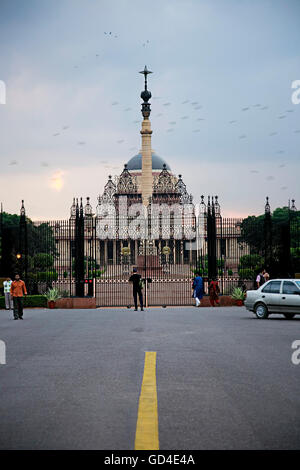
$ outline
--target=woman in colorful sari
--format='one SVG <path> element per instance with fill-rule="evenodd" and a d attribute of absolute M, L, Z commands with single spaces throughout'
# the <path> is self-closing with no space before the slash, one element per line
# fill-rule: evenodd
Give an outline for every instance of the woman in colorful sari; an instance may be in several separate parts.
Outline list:
<path fill-rule="evenodd" d="M 209 285 L 209 289 L 208 287 L 209 293 L 210 303 L 212 307 L 214 307 L 216 302 L 217 307 L 218 305 L 219 307 L 219 295 L 220 291 L 218 283 L 216 279 L 212 279 Z"/>
<path fill-rule="evenodd" d="M 201 303 L 201 299 L 203 298 L 204 289 L 203 288 L 203 280 L 199 272 L 196 272 L 192 287 L 193 287 L 193 296 L 195 299 L 196 303 L 196 307 L 200 307 Z"/>

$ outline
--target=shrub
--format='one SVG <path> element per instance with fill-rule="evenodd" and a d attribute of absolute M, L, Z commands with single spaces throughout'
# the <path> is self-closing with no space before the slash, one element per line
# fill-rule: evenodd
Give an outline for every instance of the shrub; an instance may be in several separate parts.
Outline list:
<path fill-rule="evenodd" d="M 28 296 L 24 296 L 24 307 L 40 307 L 42 308 L 47 307 L 47 300 L 45 296 L 43 295 L 26 295 Z M 1 309 L 5 308 L 5 300 L 4 296 L 0 296 L 0 307 Z"/>
<path fill-rule="evenodd" d="M 39 281 L 45 281 L 43 282 L 50 281 L 56 281 L 58 278 L 58 273 L 55 271 L 48 271 L 44 272 L 39 272 L 36 274 L 38 282 Z"/>
<path fill-rule="evenodd" d="M 257 271 L 259 270 L 263 267 L 264 261 L 263 257 L 259 255 L 255 254 L 251 254 L 253 255 L 245 255 L 240 257 L 239 264 L 239 269 L 249 268 L 255 270 L 253 271 Z"/>
<path fill-rule="evenodd" d="M 238 272 L 240 279 L 251 280 L 255 278 L 255 271 L 253 269 L 249 268 L 242 268 L 241 270 L 240 268 Z"/>
<path fill-rule="evenodd" d="M 70 295 L 68 290 L 63 290 L 59 291 L 59 293 L 62 298 L 66 298 L 70 297 Z"/>

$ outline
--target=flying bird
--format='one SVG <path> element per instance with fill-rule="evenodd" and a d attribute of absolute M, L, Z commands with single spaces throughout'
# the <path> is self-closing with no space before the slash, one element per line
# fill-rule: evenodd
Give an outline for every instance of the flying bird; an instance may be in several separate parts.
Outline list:
<path fill-rule="evenodd" d="M 79 141 L 78 144 L 79 145 L 84 145 L 87 143 L 83 141 Z"/>
<path fill-rule="evenodd" d="M 11 166 L 17 165 L 18 163 L 18 161 L 17 160 L 13 160 L 8 164 Z"/>
<path fill-rule="evenodd" d="M 285 164 L 281 164 L 280 166 L 279 164 L 279 168 L 282 168 L 286 166 Z"/>
<path fill-rule="evenodd" d="M 248 136 L 244 135 L 240 135 L 239 138 L 240 139 L 246 138 Z"/>
<path fill-rule="evenodd" d="M 200 104 L 199 106 L 195 106 L 194 109 L 197 110 L 201 109 L 202 107 Z"/>
<path fill-rule="evenodd" d="M 196 121 L 202 121 L 206 119 L 203 118 L 197 118 Z"/>
<path fill-rule="evenodd" d="M 125 112 L 129 111 L 133 108 L 127 107 L 129 108 L 124 109 Z"/>
<path fill-rule="evenodd" d="M 169 130 L 168 128 L 166 132 L 171 132 L 175 130 L 173 128 L 169 128 Z"/>
<path fill-rule="evenodd" d="M 195 133 L 200 132 L 200 129 L 196 129 L 192 131 Z"/>
<path fill-rule="evenodd" d="M 57 133 L 53 134 L 53 136 L 57 136 L 61 134 L 60 133 Z"/>
<path fill-rule="evenodd" d="M 251 170 L 250 172 L 254 174 L 258 174 L 260 172 L 257 170 Z"/>
<path fill-rule="evenodd" d="M 120 139 L 122 140 L 118 140 L 117 143 L 120 144 L 124 142 L 124 139 Z"/>
<path fill-rule="evenodd" d="M 115 101 L 110 104 L 113 106 L 114 106 L 118 104 L 120 104 L 116 101 Z"/>
<path fill-rule="evenodd" d="M 232 124 L 238 122 L 236 120 L 233 120 L 229 121 L 229 124 Z"/>
<path fill-rule="evenodd" d="M 168 102 L 166 103 L 164 103 L 163 106 L 168 106 L 172 103 Z"/>
<path fill-rule="evenodd" d="M 181 103 L 184 104 L 185 104 L 189 102 L 189 100 L 186 100 Z"/>
<path fill-rule="evenodd" d="M 163 113 L 160 113 L 156 115 L 156 117 L 160 117 L 163 116 Z"/>
<path fill-rule="evenodd" d="M 300 133 L 300 129 L 296 130 L 294 132 L 296 133 Z"/>
<path fill-rule="evenodd" d="M 197 103 L 199 102 L 193 102 L 190 104 L 195 105 L 199 104 Z"/>
<path fill-rule="evenodd" d="M 288 187 L 285 186 L 281 187 L 281 190 L 286 190 L 287 188 Z"/>
<path fill-rule="evenodd" d="M 43 167 L 47 167 L 50 165 L 46 162 L 41 162 L 41 166 Z"/>
<path fill-rule="evenodd" d="M 269 136 L 273 136 L 279 134 L 277 132 L 273 132 L 269 134 Z"/>
<path fill-rule="evenodd" d="M 267 175 L 266 180 L 271 181 L 275 179 L 274 176 L 270 176 L 272 175 L 268 176 Z"/>
<path fill-rule="evenodd" d="M 168 123 L 171 125 L 175 125 L 176 123 L 176 121 L 172 121 Z"/>
<path fill-rule="evenodd" d="M 260 110 L 265 110 L 269 108 L 268 106 L 263 106 L 265 107 L 260 108 Z"/>
<path fill-rule="evenodd" d="M 183 116 L 180 118 L 184 120 L 189 118 L 189 116 Z"/>
<path fill-rule="evenodd" d="M 69 126 L 63 126 L 62 129 L 65 130 L 69 129 Z"/>
<path fill-rule="evenodd" d="M 246 111 L 250 109 L 249 107 L 246 107 L 242 108 L 242 111 Z"/>
<path fill-rule="evenodd" d="M 257 104 L 253 105 L 253 107 L 260 107 L 262 105 L 260 104 Z"/>
<path fill-rule="evenodd" d="M 282 115 L 278 117 L 278 119 L 282 119 L 286 118 L 286 115 Z"/>

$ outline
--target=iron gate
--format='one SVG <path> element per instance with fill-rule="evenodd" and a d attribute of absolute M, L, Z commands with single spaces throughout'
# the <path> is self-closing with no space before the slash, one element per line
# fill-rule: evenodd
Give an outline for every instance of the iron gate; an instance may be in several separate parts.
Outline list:
<path fill-rule="evenodd" d="M 267 200 L 265 215 L 257 218 L 235 219 L 224 218 L 214 212 L 212 205 L 202 214 L 194 218 L 196 236 L 190 240 L 176 238 L 174 231 L 167 234 L 160 230 L 156 237 L 122 237 L 119 232 L 115 239 L 110 238 L 110 219 L 106 218 L 106 224 L 103 229 L 104 236 L 99 236 L 99 219 L 93 216 L 88 205 L 83 208 L 82 202 L 75 206 L 75 210 L 70 219 L 33 223 L 25 215 L 25 210 L 22 204 L 19 226 L 3 226 L 2 215 L 0 220 L 1 254 L 1 274 L 13 276 L 14 272 L 19 271 L 25 280 L 30 293 L 44 293 L 48 288 L 57 286 L 63 296 L 94 296 L 99 307 L 117 306 L 133 306 L 132 288 L 128 281 L 134 266 L 145 281 L 144 294 L 146 305 L 193 305 L 191 285 L 196 271 L 200 272 L 205 280 L 205 289 L 207 293 L 207 282 L 214 277 L 218 279 L 222 294 L 230 294 L 233 287 L 240 286 L 252 289 L 257 267 L 265 266 L 273 278 L 279 276 L 283 277 L 292 276 L 300 272 L 300 234 L 299 212 L 295 210 L 289 210 L 275 216 L 270 213 L 269 205 Z"/>

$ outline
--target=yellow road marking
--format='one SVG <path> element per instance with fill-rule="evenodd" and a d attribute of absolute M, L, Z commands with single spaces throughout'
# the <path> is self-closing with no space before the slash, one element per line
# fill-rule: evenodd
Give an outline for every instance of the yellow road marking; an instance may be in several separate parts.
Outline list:
<path fill-rule="evenodd" d="M 138 413 L 135 442 L 135 450 L 159 450 L 158 423 L 157 393 L 156 380 L 156 352 L 148 351 L 145 354 L 144 372 L 139 403 Z"/>

